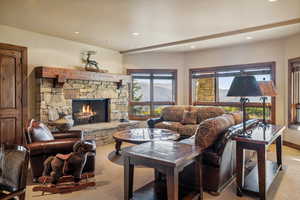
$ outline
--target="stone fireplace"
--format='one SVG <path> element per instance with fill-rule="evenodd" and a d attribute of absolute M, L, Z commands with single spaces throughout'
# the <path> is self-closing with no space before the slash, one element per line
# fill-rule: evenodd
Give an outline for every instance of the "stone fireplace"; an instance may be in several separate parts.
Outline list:
<path fill-rule="evenodd" d="M 110 121 L 110 99 L 106 98 L 107 99 L 73 99 L 72 102 L 72 116 L 74 121 L 74 125 L 93 124 L 93 123 L 108 122 Z"/>
<path fill-rule="evenodd" d="M 71 115 L 76 122 L 74 123 L 77 125 L 89 123 L 96 123 L 101 122 L 118 121 L 121 119 L 128 119 L 128 111 L 129 89 L 130 77 L 126 75 L 122 75 L 103 73 L 90 72 L 75 70 L 47 67 L 37 67 L 36 72 L 37 89 L 36 112 L 36 118 L 46 123 L 57 119 L 63 115 Z"/>

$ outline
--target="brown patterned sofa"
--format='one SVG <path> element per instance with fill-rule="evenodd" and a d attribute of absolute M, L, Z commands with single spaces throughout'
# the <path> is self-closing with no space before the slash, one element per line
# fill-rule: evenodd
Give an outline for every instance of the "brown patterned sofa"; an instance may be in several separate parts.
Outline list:
<path fill-rule="evenodd" d="M 182 106 L 176 106 L 172 107 L 168 107 L 164 109 L 161 118 L 149 120 L 148 123 L 149 127 L 165 128 L 177 131 L 185 137 L 189 135 L 193 135 L 179 142 L 199 146 L 204 149 L 203 158 L 203 189 L 213 194 L 219 194 L 231 181 L 235 175 L 235 142 L 230 139 L 235 132 L 242 129 L 242 113 L 240 112 L 225 114 L 223 109 L 215 107 L 204 107 Z M 195 168 L 194 164 L 192 164 L 185 168 L 180 174 L 180 183 L 188 189 L 195 189 L 199 186 L 193 184 L 195 181 Z M 180 123 L 182 119 L 181 115 L 184 113 L 183 109 L 196 110 L 197 116 L 197 124 L 191 125 L 184 125 Z M 246 161 L 250 160 L 251 156 L 250 152 L 246 152 Z M 254 121 L 249 120 L 249 124 L 253 124 Z M 183 130 L 192 129 L 184 132 L 181 130 Z"/>
<path fill-rule="evenodd" d="M 183 137 L 181 138 L 186 138 L 191 136 L 195 134 L 197 128 L 201 122 L 207 119 L 219 116 L 225 113 L 224 109 L 217 107 L 207 107 L 187 106 L 169 106 L 162 109 L 161 118 L 152 118 L 147 121 L 149 128 L 159 128 L 172 130 L 177 132 Z"/>

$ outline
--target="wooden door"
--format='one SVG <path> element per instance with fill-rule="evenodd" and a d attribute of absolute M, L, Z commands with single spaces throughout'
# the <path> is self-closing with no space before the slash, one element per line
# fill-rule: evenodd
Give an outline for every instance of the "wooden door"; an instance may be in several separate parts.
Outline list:
<path fill-rule="evenodd" d="M 27 117 L 26 101 L 27 97 L 27 85 L 26 81 L 27 67 L 27 61 L 26 57 L 27 52 L 26 48 L 10 45 L 4 44 L 0 44 L 0 143 L 23 144 L 23 130 L 24 123 Z"/>

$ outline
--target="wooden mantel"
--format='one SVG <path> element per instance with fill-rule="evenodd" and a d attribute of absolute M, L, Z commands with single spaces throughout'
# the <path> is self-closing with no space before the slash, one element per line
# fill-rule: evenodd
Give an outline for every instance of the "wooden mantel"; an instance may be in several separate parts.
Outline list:
<path fill-rule="evenodd" d="M 131 82 L 131 76 L 127 75 L 119 74 L 106 73 L 92 72 L 79 70 L 53 67 L 40 66 L 35 68 L 36 78 L 51 78 L 55 80 L 56 84 L 58 84 L 63 85 L 66 81 L 67 80 L 88 80 L 103 81 L 116 82 L 119 88 L 122 84 L 126 84 Z"/>

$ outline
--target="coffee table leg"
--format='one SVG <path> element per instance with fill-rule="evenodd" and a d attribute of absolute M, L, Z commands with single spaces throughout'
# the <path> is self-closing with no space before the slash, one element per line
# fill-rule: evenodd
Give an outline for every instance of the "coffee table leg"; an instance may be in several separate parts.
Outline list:
<path fill-rule="evenodd" d="M 115 143 L 116 141 L 115 147 L 117 156 L 118 155 L 120 155 L 120 153 L 119 153 L 121 149 L 122 141 L 116 140 Z"/>

